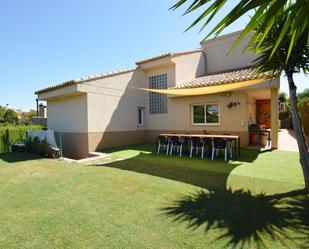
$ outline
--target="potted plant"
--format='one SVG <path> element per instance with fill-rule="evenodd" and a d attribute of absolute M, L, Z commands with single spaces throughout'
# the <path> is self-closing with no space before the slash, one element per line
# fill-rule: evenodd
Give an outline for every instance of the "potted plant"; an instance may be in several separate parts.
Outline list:
<path fill-rule="evenodd" d="M 260 129 L 259 125 L 255 124 L 251 124 L 251 126 L 250 124 L 248 128 L 249 134 L 249 144 L 252 145 L 257 145 L 258 143 L 258 131 L 260 131 Z"/>

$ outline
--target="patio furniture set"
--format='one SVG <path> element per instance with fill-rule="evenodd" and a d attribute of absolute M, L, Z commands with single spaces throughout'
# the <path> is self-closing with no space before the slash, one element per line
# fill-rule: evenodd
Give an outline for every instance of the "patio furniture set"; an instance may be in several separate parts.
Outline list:
<path fill-rule="evenodd" d="M 192 158 L 194 150 L 196 155 L 201 154 L 201 158 L 204 159 L 205 149 L 207 153 L 206 155 L 213 160 L 216 157 L 218 157 L 220 151 L 224 151 L 224 158 L 226 162 L 228 159 L 228 154 L 231 159 L 234 157 L 235 160 L 240 154 L 240 137 L 236 135 L 222 135 L 200 134 L 179 134 L 175 133 L 173 134 L 160 134 L 157 138 L 157 154 L 161 153 L 160 152 L 161 148 L 165 149 L 166 155 L 171 155 L 175 153 L 181 156 L 185 153 L 189 155 L 191 159 Z"/>

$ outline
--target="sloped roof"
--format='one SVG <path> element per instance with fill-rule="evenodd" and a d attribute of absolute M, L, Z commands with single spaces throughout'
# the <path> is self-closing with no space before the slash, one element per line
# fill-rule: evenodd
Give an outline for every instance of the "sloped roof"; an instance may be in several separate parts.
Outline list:
<path fill-rule="evenodd" d="M 35 92 L 35 94 L 39 94 L 47 92 L 61 88 L 73 85 L 87 81 L 94 80 L 106 77 L 108 77 L 132 71 L 136 69 L 137 68 L 129 68 L 127 69 L 121 70 L 104 73 L 91 76 L 84 77 L 73 80 L 71 80 L 57 84 L 39 90 Z M 175 52 L 171 53 L 168 53 L 153 57 L 149 58 L 136 62 L 137 65 L 163 58 L 170 57 L 178 55 L 182 55 L 202 51 L 202 48 L 192 50 Z"/>
<path fill-rule="evenodd" d="M 180 84 L 172 88 L 173 89 L 178 89 L 195 88 L 209 86 L 219 85 L 252 80 L 267 78 L 272 78 L 273 76 L 272 72 L 259 73 L 252 67 L 248 67 L 246 68 L 236 69 L 234 70 L 210 74 L 190 80 L 186 82 Z"/>
<path fill-rule="evenodd" d="M 73 80 L 71 80 L 57 84 L 56 84 L 52 86 L 41 89 L 35 92 L 35 94 L 39 94 L 47 92 L 61 88 L 69 86 L 74 85 L 88 81 L 99 79 L 116 75 L 133 71 L 137 68 L 129 68 L 127 69 L 126 69 L 115 71 L 108 72 L 94 75 L 90 76 L 83 77 Z"/>
<path fill-rule="evenodd" d="M 144 63 L 149 62 L 160 59 L 164 58 L 171 57 L 179 55 L 183 55 L 191 53 L 199 52 L 202 51 L 202 48 L 199 48 L 195 49 L 186 51 L 182 51 L 167 53 L 156 56 L 141 60 L 142 61 L 137 61 L 136 64 L 139 65 Z"/>

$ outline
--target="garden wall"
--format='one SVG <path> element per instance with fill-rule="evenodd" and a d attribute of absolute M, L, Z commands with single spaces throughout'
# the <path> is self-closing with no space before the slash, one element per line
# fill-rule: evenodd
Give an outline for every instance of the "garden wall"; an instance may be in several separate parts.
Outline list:
<path fill-rule="evenodd" d="M 0 126 L 0 154 L 2 153 L 6 153 L 11 152 L 11 144 L 15 143 L 26 138 L 26 131 L 29 130 L 40 130 L 43 128 L 40 126 L 26 126 L 22 125 L 20 126 Z"/>

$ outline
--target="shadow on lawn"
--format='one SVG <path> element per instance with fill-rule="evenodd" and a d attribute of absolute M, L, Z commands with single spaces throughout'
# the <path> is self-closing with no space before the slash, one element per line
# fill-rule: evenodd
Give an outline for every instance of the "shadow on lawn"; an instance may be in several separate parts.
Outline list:
<path fill-rule="evenodd" d="M 14 163 L 23 161 L 32 160 L 40 159 L 42 157 L 36 156 L 38 155 L 31 154 L 24 152 L 12 152 L 8 153 L 0 154 L 0 160 L 4 161 L 8 163 Z"/>
<path fill-rule="evenodd" d="M 179 158 L 172 157 L 166 158 L 161 157 L 154 161 L 149 159 L 148 155 L 141 154 L 132 158 L 119 161 L 112 162 L 104 165 L 104 167 L 108 167 L 140 173 L 164 178 L 179 181 L 200 187 L 209 189 L 226 188 L 228 177 L 232 170 L 240 164 L 227 164 L 223 162 L 218 162 L 211 164 L 207 163 L 208 159 L 202 160 L 182 160 L 177 163 L 173 162 L 173 160 L 179 160 Z"/>
<path fill-rule="evenodd" d="M 121 169 L 149 175 L 161 177 L 186 183 L 211 190 L 214 189 L 227 189 L 227 181 L 230 174 L 235 168 L 245 162 L 254 162 L 261 153 L 265 153 L 267 151 L 249 150 L 244 150 L 240 157 L 235 161 L 231 161 L 226 164 L 222 158 L 217 158 L 213 161 L 208 158 L 203 160 L 199 157 L 190 158 L 187 156 L 167 156 L 164 154 L 157 155 L 153 145 L 140 145 L 123 148 L 125 149 L 118 148 L 106 150 L 105 152 L 109 153 L 129 150 L 137 152 L 135 155 L 121 161 L 117 161 L 106 164 L 104 164 L 105 167 L 109 167 Z"/>
<path fill-rule="evenodd" d="M 187 223 L 190 229 L 196 229 L 204 226 L 206 235 L 212 229 L 224 232 L 215 240 L 224 238 L 228 240 L 226 247 L 241 248 L 266 248 L 265 240 L 279 240 L 284 247 L 286 242 L 295 243 L 295 248 L 309 248 L 309 195 L 301 190 L 282 194 L 265 196 L 265 194 L 253 195 L 248 191 L 240 190 L 235 191 L 218 189 L 208 192 L 200 191 L 191 195 L 184 196 L 170 205 L 162 210 L 163 214 L 172 217 L 174 221 Z"/>
<path fill-rule="evenodd" d="M 104 166 L 156 176 L 179 181 L 208 189 L 210 192 L 200 191 L 193 194 L 184 196 L 161 210 L 162 214 L 171 218 L 176 222 L 187 222 L 189 229 L 205 228 L 206 236 L 210 230 L 217 230 L 221 235 L 214 240 L 227 239 L 226 247 L 241 248 L 263 248 L 267 246 L 267 242 L 274 240 L 280 241 L 283 247 L 289 247 L 286 243 L 293 244 L 293 248 L 309 248 L 309 195 L 302 190 L 273 195 L 259 194 L 254 196 L 250 191 L 240 190 L 227 190 L 227 180 L 232 170 L 245 162 L 253 162 L 263 152 L 254 150 L 243 150 L 241 156 L 237 161 L 226 163 L 221 159 L 214 160 L 194 158 L 160 155 L 156 155 L 148 146 L 131 148 L 136 154 L 127 159 L 106 164 Z M 115 153 L 122 149 L 113 149 Z"/>

